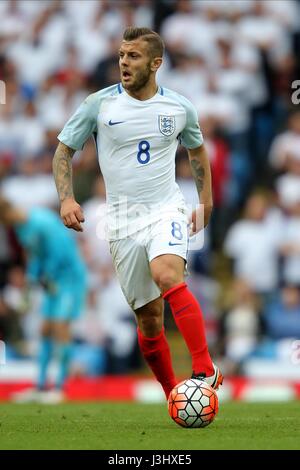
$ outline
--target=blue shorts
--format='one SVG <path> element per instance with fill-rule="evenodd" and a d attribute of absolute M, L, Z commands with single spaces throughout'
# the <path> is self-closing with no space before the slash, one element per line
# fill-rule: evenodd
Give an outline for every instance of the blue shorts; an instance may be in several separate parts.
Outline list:
<path fill-rule="evenodd" d="M 66 280 L 61 281 L 57 280 L 56 283 L 56 291 L 53 293 L 46 293 L 43 301 L 42 310 L 42 315 L 44 319 L 55 321 L 72 321 L 78 318 L 83 310 L 86 298 L 86 283 L 84 282 L 78 283 L 66 282 Z"/>

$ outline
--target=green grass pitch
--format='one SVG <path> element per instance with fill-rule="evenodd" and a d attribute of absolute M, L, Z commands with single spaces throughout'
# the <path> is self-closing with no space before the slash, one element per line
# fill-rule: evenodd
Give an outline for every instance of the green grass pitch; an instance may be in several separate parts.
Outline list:
<path fill-rule="evenodd" d="M 202 429 L 185 429 L 178 426 L 170 419 L 165 405 L 157 405 L 130 403 L 72 403 L 58 405 L 34 405 L 0 404 L 0 449 L 77 449 L 142 450 L 146 449 L 155 450 L 230 449 L 300 449 L 300 409 L 299 402 L 250 404 L 235 402 L 221 404 L 218 416 L 212 424 Z"/>

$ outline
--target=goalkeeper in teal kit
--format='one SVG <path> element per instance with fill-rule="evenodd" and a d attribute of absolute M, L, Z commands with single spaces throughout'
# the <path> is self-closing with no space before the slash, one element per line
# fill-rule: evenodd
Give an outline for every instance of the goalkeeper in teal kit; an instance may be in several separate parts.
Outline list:
<path fill-rule="evenodd" d="M 7 201 L 0 197 L 0 223 L 13 226 L 18 240 L 25 251 L 27 260 L 26 273 L 29 286 L 40 282 L 45 291 L 41 310 L 43 318 L 41 329 L 41 341 L 38 359 L 39 370 L 36 390 L 31 390 L 18 394 L 19 401 L 33 401 L 58 402 L 63 399 L 63 388 L 68 372 L 72 348 L 70 326 L 72 321 L 80 315 L 84 304 L 86 289 L 86 269 L 75 239 L 72 235 L 64 226 L 56 213 L 44 208 L 32 209 L 28 212 L 13 206 Z M 47 372 L 49 364 L 54 353 L 58 356 L 59 367 L 55 390 L 47 391 Z"/>

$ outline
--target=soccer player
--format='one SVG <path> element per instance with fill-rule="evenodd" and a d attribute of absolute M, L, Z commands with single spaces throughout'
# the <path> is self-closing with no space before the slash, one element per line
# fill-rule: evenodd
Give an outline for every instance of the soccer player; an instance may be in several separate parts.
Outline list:
<path fill-rule="evenodd" d="M 179 142 L 187 148 L 192 171 L 198 191 L 201 205 L 193 211 L 191 230 L 194 234 L 202 228 L 196 221 L 204 206 L 204 226 L 208 223 L 212 207 L 211 172 L 195 108 L 186 98 L 156 84 L 156 73 L 162 63 L 164 45 L 159 35 L 147 28 L 130 28 L 125 29 L 119 53 L 121 82 L 90 95 L 69 120 L 58 137 L 59 142 L 53 161 L 53 171 L 61 203 L 61 217 L 66 226 L 78 231 L 83 230 L 84 214 L 74 197 L 72 185 L 72 157 L 75 151 L 81 149 L 88 138 L 93 135 L 96 142 L 100 167 L 105 181 L 107 196 L 107 213 L 108 237 L 115 267 L 123 292 L 137 319 L 138 340 L 142 354 L 163 388 L 167 398 L 176 381 L 163 325 L 163 298 L 169 302 L 175 321 L 189 349 L 192 359 L 193 377 L 203 378 L 215 389 L 222 383 L 223 378 L 218 367 L 213 364 L 207 346 L 203 316 L 199 305 L 184 281 L 184 275 L 187 252 L 189 223 L 184 199 L 175 181 L 175 154 Z"/>
<path fill-rule="evenodd" d="M 16 394 L 15 401 L 40 401 L 46 403 L 60 402 L 64 399 L 63 388 L 68 372 L 72 348 L 70 327 L 72 320 L 77 318 L 83 307 L 86 291 L 86 269 L 75 239 L 62 223 L 58 215 L 50 210 L 43 208 L 32 209 L 27 212 L 13 205 L 0 196 L 0 223 L 14 227 L 17 238 L 25 252 L 27 260 L 26 270 L 28 286 L 39 283 L 44 287 L 45 291 L 42 308 L 43 320 L 41 326 L 41 338 L 38 359 L 39 370 L 36 390 L 30 390 Z M 55 348 L 58 356 L 59 366 L 55 389 L 47 391 L 47 370 Z"/>

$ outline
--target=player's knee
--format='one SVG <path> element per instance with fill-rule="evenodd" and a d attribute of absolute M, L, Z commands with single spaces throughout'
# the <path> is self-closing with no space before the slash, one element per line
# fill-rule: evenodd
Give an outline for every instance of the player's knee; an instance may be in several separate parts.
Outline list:
<path fill-rule="evenodd" d="M 49 337 L 53 336 L 53 326 L 50 322 L 46 321 L 44 322 L 43 322 L 40 328 L 40 333 L 42 337 Z"/>
<path fill-rule="evenodd" d="M 158 335 L 161 331 L 162 327 L 162 316 L 156 315 L 154 313 L 154 315 L 142 317 L 138 318 L 138 322 L 139 328 L 144 336 L 149 337 L 154 337 Z"/>
<path fill-rule="evenodd" d="M 54 325 L 54 336 L 57 342 L 69 342 L 71 338 L 70 329 L 70 327 L 68 323 L 62 322 L 61 323 L 57 322 Z"/>
<path fill-rule="evenodd" d="M 153 303 L 150 305 L 146 306 L 143 308 L 139 309 L 135 312 L 136 314 L 138 326 L 144 336 L 148 337 L 153 337 L 157 336 L 160 332 L 162 328 L 163 322 L 163 309 L 161 303 Z"/>
<path fill-rule="evenodd" d="M 171 269 L 165 271 L 163 271 L 158 274 L 155 279 L 154 279 L 158 286 L 162 292 L 163 293 L 167 292 L 170 289 L 178 284 L 183 281 L 176 271 Z"/>

